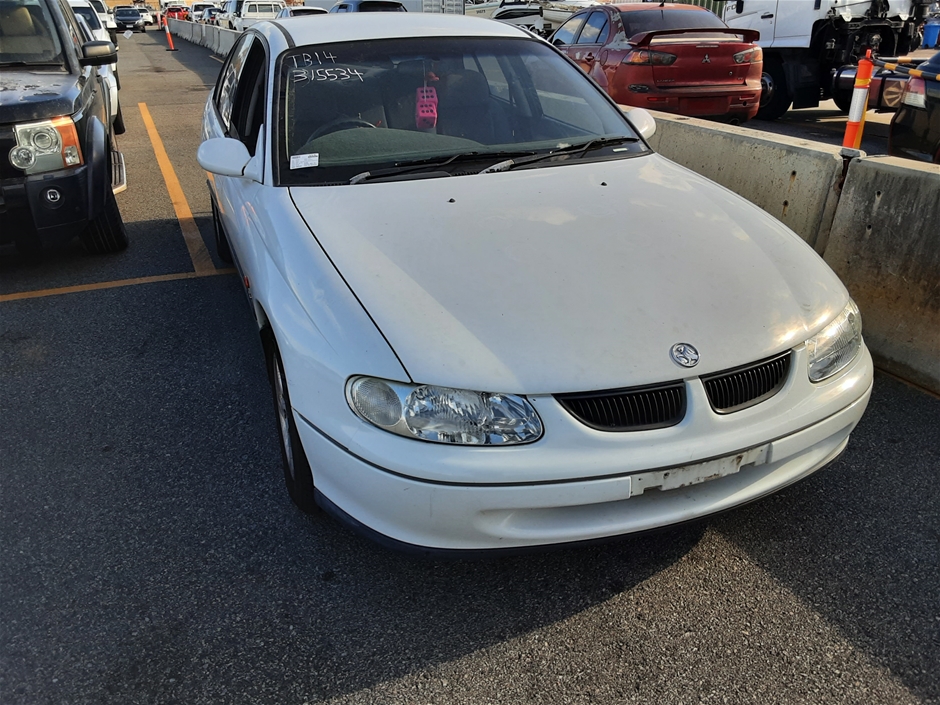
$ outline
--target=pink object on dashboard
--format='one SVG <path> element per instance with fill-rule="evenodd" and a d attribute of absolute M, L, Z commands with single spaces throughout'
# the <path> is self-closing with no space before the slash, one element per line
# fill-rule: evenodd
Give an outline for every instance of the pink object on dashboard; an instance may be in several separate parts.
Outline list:
<path fill-rule="evenodd" d="M 434 87 L 423 86 L 417 88 L 416 95 L 416 128 L 421 129 L 434 128 L 436 126 L 438 115 L 437 111 L 438 101 L 436 90 Z"/>

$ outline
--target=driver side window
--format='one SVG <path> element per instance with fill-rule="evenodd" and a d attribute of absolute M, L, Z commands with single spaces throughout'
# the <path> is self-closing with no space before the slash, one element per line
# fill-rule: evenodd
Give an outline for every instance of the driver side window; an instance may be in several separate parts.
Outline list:
<path fill-rule="evenodd" d="M 265 117 L 266 97 L 266 57 L 264 47 L 260 41 L 254 40 L 251 44 L 240 76 L 236 85 L 228 135 L 243 142 L 251 155 L 254 156 L 260 129 Z"/>

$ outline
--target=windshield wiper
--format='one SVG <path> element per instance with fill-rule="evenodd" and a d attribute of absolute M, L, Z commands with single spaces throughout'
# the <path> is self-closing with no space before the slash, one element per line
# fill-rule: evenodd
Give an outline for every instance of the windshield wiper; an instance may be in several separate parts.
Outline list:
<path fill-rule="evenodd" d="M 509 151 L 487 152 L 474 151 L 456 154 L 443 160 L 429 159 L 424 159 L 402 162 L 393 167 L 360 173 L 349 179 L 349 184 L 356 184 L 385 177 L 402 175 L 427 169 L 434 170 L 456 163 L 467 161 L 476 161 L 493 157 L 519 157 L 536 154 L 533 150 L 526 151 Z"/>
<path fill-rule="evenodd" d="M 587 142 L 563 147 L 544 153 L 518 159 L 511 159 L 497 163 L 479 172 L 481 174 L 508 171 L 516 167 L 563 155 L 573 155 L 578 158 L 590 150 L 599 147 L 627 143 L 635 143 L 640 141 L 638 137 L 620 136 L 614 137 L 598 137 Z"/>

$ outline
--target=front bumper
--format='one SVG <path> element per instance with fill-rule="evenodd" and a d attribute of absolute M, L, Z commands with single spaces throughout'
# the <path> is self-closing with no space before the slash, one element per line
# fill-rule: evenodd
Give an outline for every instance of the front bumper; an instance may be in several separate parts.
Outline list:
<path fill-rule="evenodd" d="M 90 218 L 88 194 L 89 165 L 85 164 L 77 167 L 17 178 L 4 179 L 0 184 L 0 242 L 6 243 L 16 241 L 34 242 L 38 240 L 44 247 L 51 247 L 68 240 L 80 233 Z"/>
<path fill-rule="evenodd" d="M 799 429 L 779 436 L 746 437 L 737 433 L 716 436 L 706 449 L 691 442 L 683 449 L 680 437 L 672 441 L 670 451 L 685 451 L 686 462 L 633 468 L 629 453 L 620 459 L 618 473 L 605 455 L 587 452 L 568 456 L 571 479 L 548 481 L 472 484 L 467 482 L 423 479 L 369 461 L 334 442 L 295 411 L 295 417 L 304 447 L 312 461 L 315 483 L 328 508 L 371 537 L 401 548 L 443 550 L 515 549 L 595 540 L 659 528 L 713 514 L 761 498 L 818 470 L 839 455 L 866 407 L 871 393 L 871 358 L 864 347 L 852 369 L 835 382 L 845 388 L 844 406 Z M 721 476 L 711 480 L 693 471 L 704 461 L 744 455 L 744 465 L 714 473 Z M 521 445 L 498 459 L 517 466 L 540 456 Z M 673 471 L 697 483 L 661 491 L 652 486 Z M 484 450 L 472 455 L 481 463 L 497 459 Z M 588 477 L 583 474 L 585 467 L 596 468 Z"/>

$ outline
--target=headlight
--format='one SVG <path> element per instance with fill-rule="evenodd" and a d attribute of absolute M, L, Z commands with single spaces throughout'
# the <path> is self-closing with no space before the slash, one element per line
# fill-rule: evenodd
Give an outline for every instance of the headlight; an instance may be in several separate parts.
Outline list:
<path fill-rule="evenodd" d="M 862 340 L 862 325 L 859 309 L 851 299 L 842 312 L 825 328 L 806 342 L 808 353 L 808 374 L 811 382 L 819 382 L 835 374 L 847 366 L 854 358 L 860 349 Z"/>
<path fill-rule="evenodd" d="M 81 165 L 83 161 L 76 128 L 71 117 L 59 117 L 53 119 L 39 122 L 16 125 L 14 131 L 16 146 L 9 152 L 9 160 L 12 165 L 28 174 L 41 173 Z"/>
<path fill-rule="evenodd" d="M 503 445 L 527 443 L 537 440 L 542 434 L 542 424 L 535 410 L 525 398 L 517 395 L 471 391 L 430 385 L 413 385 L 366 377 L 352 377 L 346 385 L 346 394 L 349 405 L 358 416 L 382 429 L 404 436 L 436 442 L 466 445 Z"/>

